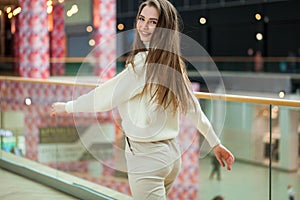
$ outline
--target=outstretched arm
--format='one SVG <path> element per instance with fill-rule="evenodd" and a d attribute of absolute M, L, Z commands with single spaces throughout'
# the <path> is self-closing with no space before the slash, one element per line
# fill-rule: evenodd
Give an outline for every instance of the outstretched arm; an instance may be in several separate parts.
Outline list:
<path fill-rule="evenodd" d="M 196 105 L 196 110 L 192 109 L 191 108 L 187 114 L 187 116 L 191 121 L 204 136 L 207 140 L 209 144 L 213 149 L 215 155 L 218 161 L 222 167 L 225 167 L 225 162 L 228 170 L 231 170 L 231 167 L 234 162 L 234 157 L 232 153 L 225 147 L 222 145 L 220 140 L 213 129 L 212 125 L 211 124 L 204 113 L 203 112 L 197 99 L 194 96 L 194 101 Z"/>
<path fill-rule="evenodd" d="M 113 78 L 100 85 L 94 89 L 72 101 L 64 102 L 57 102 L 52 104 L 50 116 L 54 116 L 61 113 L 86 112 L 102 112 L 110 110 L 126 101 L 141 91 L 144 85 L 143 73 L 144 67 L 145 55 L 141 53 L 136 55 L 135 62 L 135 70 L 130 64 L 128 67 Z"/>
<path fill-rule="evenodd" d="M 232 153 L 225 147 L 221 144 L 217 144 L 213 149 L 215 155 L 217 159 L 222 167 L 225 167 L 225 162 L 227 166 L 227 170 L 231 170 L 231 167 L 234 162 L 235 159 Z"/>

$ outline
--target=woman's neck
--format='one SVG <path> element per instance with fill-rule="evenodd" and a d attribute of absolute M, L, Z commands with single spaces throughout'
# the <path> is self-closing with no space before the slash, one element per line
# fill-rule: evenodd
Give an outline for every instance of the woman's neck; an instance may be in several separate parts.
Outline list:
<path fill-rule="evenodd" d="M 151 42 L 143 42 L 144 46 L 145 44 L 146 49 L 149 49 L 150 43 Z"/>

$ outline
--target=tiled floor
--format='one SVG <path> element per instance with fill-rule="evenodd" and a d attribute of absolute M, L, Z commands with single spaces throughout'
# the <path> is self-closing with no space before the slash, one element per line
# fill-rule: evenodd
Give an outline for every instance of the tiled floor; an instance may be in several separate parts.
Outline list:
<path fill-rule="evenodd" d="M 199 195 L 198 200 L 212 200 L 213 197 L 217 195 L 222 195 L 224 198 L 224 200 L 269 200 L 269 171 L 267 167 L 252 165 L 240 162 L 236 162 L 233 167 L 232 171 L 226 171 L 226 169 L 221 169 L 221 180 L 219 181 L 215 179 L 211 180 L 209 178 L 209 174 L 211 169 L 210 162 L 210 158 L 208 157 L 200 160 L 200 170 L 199 191 Z M 271 194 L 272 200 L 288 200 L 287 191 L 287 185 L 291 184 L 296 192 L 296 200 L 300 198 L 300 172 L 296 173 L 285 172 L 276 170 L 273 170 L 272 175 L 272 192 Z"/>

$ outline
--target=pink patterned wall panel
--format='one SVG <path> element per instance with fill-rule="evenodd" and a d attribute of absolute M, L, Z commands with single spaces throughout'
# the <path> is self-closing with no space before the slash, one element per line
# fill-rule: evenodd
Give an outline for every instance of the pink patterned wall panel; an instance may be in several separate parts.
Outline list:
<path fill-rule="evenodd" d="M 25 125 L 24 130 L 25 141 L 26 149 L 26 157 L 38 161 L 39 133 L 39 128 L 46 127 L 54 127 L 58 125 L 63 126 L 74 126 L 74 120 L 72 116 L 64 117 L 59 117 L 55 119 L 50 118 L 49 114 L 50 110 L 50 106 L 53 102 L 58 101 L 63 101 L 72 99 L 72 86 L 63 86 L 48 84 L 42 84 L 27 82 L 4 81 L 0 82 L 1 94 L 1 106 L 0 110 L 7 111 L 17 111 L 24 112 Z M 84 125 L 90 124 L 90 121 L 83 116 L 78 121 Z M 32 103 L 30 106 L 25 106 L 24 101 L 26 97 L 31 97 Z M 81 93 L 85 93 L 90 90 L 90 88 L 82 87 L 76 89 Z"/>
<path fill-rule="evenodd" d="M 169 199 L 177 200 L 178 199 L 197 199 L 198 194 L 198 190 L 199 162 L 199 134 L 193 125 L 189 121 L 182 117 L 180 127 L 180 133 L 177 138 L 178 142 L 180 145 L 183 153 L 181 158 L 182 160 L 181 170 L 175 182 L 173 187 L 168 196 Z"/>

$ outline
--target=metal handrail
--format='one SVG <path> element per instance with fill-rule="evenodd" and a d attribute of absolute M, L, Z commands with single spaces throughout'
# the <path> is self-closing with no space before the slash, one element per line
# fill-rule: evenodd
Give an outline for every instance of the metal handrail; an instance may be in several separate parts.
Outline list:
<path fill-rule="evenodd" d="M 218 100 L 228 101 L 233 102 L 247 103 L 260 104 L 272 105 L 283 106 L 300 107 L 300 101 L 294 100 L 281 99 L 271 98 L 260 97 L 248 96 L 241 95 L 223 94 L 210 93 L 202 92 L 195 92 L 195 96 L 199 99 Z M 0 76 L 0 80 L 5 81 L 23 82 L 27 82 L 43 84 L 49 84 L 75 86 L 81 86 L 90 87 L 92 88 L 97 86 L 99 84 L 93 83 L 85 83 L 66 81 L 57 80 L 43 79 L 26 78 L 16 77 L 4 76 Z"/>
<path fill-rule="evenodd" d="M 241 95 L 221 94 L 211 93 L 199 92 L 195 92 L 195 96 L 199 99 L 200 99 L 221 100 L 235 102 L 246 103 L 261 104 L 272 105 L 283 106 L 300 107 L 300 101 L 283 99 L 269 98 L 261 97 L 247 96 Z"/>

